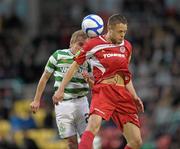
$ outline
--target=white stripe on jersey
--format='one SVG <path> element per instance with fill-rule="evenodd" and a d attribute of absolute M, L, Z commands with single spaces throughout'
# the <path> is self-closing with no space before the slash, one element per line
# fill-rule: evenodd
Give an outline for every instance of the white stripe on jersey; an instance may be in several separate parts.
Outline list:
<path fill-rule="evenodd" d="M 59 60 L 60 59 L 72 59 L 73 56 L 72 55 L 58 55 L 57 59 Z M 67 53 L 69 54 L 69 52 Z"/>
<path fill-rule="evenodd" d="M 64 77 L 65 73 L 63 72 L 55 71 L 54 74 L 55 77 L 61 76 L 59 77 Z M 82 74 L 77 72 L 74 74 L 74 77 L 79 79 L 83 79 Z M 68 69 L 67 68 L 67 70 L 68 70 Z"/>
<path fill-rule="evenodd" d="M 109 41 L 107 41 L 101 36 L 98 37 L 103 41 L 107 43 Z M 120 46 L 124 45 L 124 39 L 121 44 L 118 45 Z"/>
<path fill-rule="evenodd" d="M 107 41 L 101 36 L 99 36 L 100 39 L 107 43 Z"/>
<path fill-rule="evenodd" d="M 97 59 L 93 56 L 91 60 L 90 58 L 90 63 L 93 68 L 94 66 L 98 68 L 103 74 L 105 73 L 105 69 L 103 65 L 100 63 L 98 59 Z"/>
<path fill-rule="evenodd" d="M 55 70 L 49 67 L 45 67 L 46 72 L 51 73 L 55 72 L 53 71 Z"/>
<path fill-rule="evenodd" d="M 98 45 L 96 46 L 86 53 L 86 57 L 89 58 L 90 57 L 97 52 L 103 49 L 110 48 L 118 47 L 124 45 L 124 39 L 122 43 L 118 45 L 110 44 L 104 44 Z"/>
<path fill-rule="evenodd" d="M 82 83 L 72 82 L 66 86 L 67 89 L 78 88 L 89 88 L 88 84 L 86 83 Z M 59 87 L 59 86 L 61 82 L 62 81 L 56 81 L 54 85 L 54 87 Z"/>
<path fill-rule="evenodd" d="M 58 64 L 57 63 L 57 60 L 53 57 L 55 56 L 50 56 L 49 61 L 54 65 Z"/>

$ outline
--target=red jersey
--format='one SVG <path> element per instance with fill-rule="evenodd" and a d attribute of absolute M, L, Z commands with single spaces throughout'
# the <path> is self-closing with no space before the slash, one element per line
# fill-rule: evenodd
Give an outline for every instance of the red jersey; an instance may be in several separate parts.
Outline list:
<path fill-rule="evenodd" d="M 98 36 L 98 37 L 90 39 L 85 44 L 82 51 L 81 52 L 78 57 L 75 58 L 75 60 L 79 65 L 83 64 L 85 60 L 89 60 L 91 65 L 93 69 L 93 74 L 95 81 L 95 83 L 97 83 L 104 79 L 111 77 L 118 73 L 123 74 L 125 84 L 129 82 L 131 78 L 131 74 L 128 68 L 129 62 L 129 57 L 131 56 L 132 48 L 131 44 L 127 40 L 123 40 L 121 44 L 113 44 L 105 40 L 104 36 Z"/>

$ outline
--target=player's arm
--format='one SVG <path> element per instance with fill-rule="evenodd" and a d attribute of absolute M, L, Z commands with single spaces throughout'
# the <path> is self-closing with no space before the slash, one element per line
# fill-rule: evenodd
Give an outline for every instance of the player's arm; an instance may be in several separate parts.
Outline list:
<path fill-rule="evenodd" d="M 135 100 L 137 98 L 137 94 L 133 85 L 132 80 L 130 80 L 126 85 L 127 90 L 131 93 Z M 131 59 L 131 55 L 132 55 L 131 53 L 128 60 L 130 64 Z"/>
<path fill-rule="evenodd" d="M 130 80 L 126 85 L 127 90 L 131 93 L 135 100 L 137 98 L 137 94 L 133 85 L 132 80 Z"/>
<path fill-rule="evenodd" d="M 30 106 L 33 113 L 36 113 L 39 108 L 40 104 L 40 102 L 42 94 L 43 93 L 46 86 L 47 82 L 49 79 L 52 73 L 50 73 L 46 71 L 44 71 L 39 81 L 38 86 L 37 86 L 35 95 L 34 99 L 31 103 Z"/>
<path fill-rule="evenodd" d="M 84 71 L 83 70 L 82 75 L 87 83 L 88 83 L 90 88 L 92 88 L 94 84 L 94 80 L 92 79 L 87 71 Z"/>
<path fill-rule="evenodd" d="M 66 72 L 62 81 L 60 85 L 57 90 L 53 96 L 53 100 L 54 104 L 56 104 L 61 101 L 63 100 L 64 92 L 64 90 L 66 86 L 72 78 L 75 73 L 79 68 L 80 66 L 75 60 L 71 65 L 67 72 Z"/>
<path fill-rule="evenodd" d="M 88 79 L 86 80 L 89 85 L 90 88 L 92 88 L 94 84 L 94 80 L 93 80 L 89 77 L 90 78 L 86 78 Z"/>
<path fill-rule="evenodd" d="M 139 112 L 144 112 L 144 106 L 142 101 L 138 95 L 137 94 L 135 90 L 134 86 L 132 82 L 132 78 L 126 85 L 126 89 L 131 93 L 135 101 L 137 108 Z M 131 54 L 129 57 L 129 63 L 131 59 Z"/>
<path fill-rule="evenodd" d="M 135 101 L 137 108 L 139 112 L 144 112 L 144 108 L 143 103 L 139 96 L 137 94 L 133 85 L 132 80 L 130 80 L 129 83 L 126 84 L 126 87 L 128 91 L 132 94 L 133 98 Z"/>

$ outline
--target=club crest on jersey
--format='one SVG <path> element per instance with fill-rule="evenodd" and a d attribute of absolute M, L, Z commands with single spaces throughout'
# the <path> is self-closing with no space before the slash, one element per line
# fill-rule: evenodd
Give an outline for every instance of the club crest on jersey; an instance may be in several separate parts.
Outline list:
<path fill-rule="evenodd" d="M 123 53 L 125 53 L 125 49 L 126 50 L 124 46 L 121 46 L 120 48 L 120 52 Z"/>

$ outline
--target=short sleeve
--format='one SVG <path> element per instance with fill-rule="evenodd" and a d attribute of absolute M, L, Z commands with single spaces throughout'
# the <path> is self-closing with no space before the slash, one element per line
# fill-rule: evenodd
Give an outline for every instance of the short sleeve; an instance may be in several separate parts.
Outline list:
<path fill-rule="evenodd" d="M 49 58 L 45 67 L 45 71 L 50 72 L 48 73 L 53 73 L 55 69 L 57 62 L 57 54 L 59 53 L 55 52 L 54 52 Z"/>
<path fill-rule="evenodd" d="M 130 42 L 126 40 L 125 42 L 127 50 L 127 57 L 129 60 L 132 54 L 132 46 Z"/>
<path fill-rule="evenodd" d="M 86 53 L 82 50 L 78 56 L 76 57 L 74 57 L 74 61 L 75 61 L 80 65 L 81 65 L 85 62 L 86 58 Z"/>
<path fill-rule="evenodd" d="M 87 57 L 87 53 L 90 49 L 89 44 L 87 43 L 85 43 L 80 53 L 77 57 L 74 58 L 74 62 L 75 61 L 80 65 L 81 65 L 86 61 Z"/>

